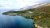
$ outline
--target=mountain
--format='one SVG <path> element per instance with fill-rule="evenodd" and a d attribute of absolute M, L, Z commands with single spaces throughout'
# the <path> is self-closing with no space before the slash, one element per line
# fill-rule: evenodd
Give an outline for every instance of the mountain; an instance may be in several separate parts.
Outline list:
<path fill-rule="evenodd" d="M 15 9 L 14 11 L 18 11 L 16 10 L 21 11 L 29 9 L 41 7 L 46 6 L 48 6 L 46 5 L 50 3 L 41 3 L 39 4 L 33 5 L 24 7 L 19 9 Z"/>

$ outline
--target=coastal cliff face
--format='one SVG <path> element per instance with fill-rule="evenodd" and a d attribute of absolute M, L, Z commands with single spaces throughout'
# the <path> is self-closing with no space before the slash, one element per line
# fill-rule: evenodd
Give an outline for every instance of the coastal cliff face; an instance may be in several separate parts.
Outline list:
<path fill-rule="evenodd" d="M 43 28 L 47 27 L 45 28 L 50 28 L 50 6 L 44 6 L 46 7 L 41 7 L 30 9 L 23 11 L 13 11 L 9 12 L 11 11 L 3 13 L 4 14 L 13 16 L 11 15 L 18 15 L 26 17 L 24 18 L 34 19 L 36 25 L 37 24 L 40 26 L 45 27 Z"/>

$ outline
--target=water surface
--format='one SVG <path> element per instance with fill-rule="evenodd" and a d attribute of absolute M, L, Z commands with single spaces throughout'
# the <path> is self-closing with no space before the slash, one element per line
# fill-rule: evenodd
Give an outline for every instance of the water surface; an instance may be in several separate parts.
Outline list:
<path fill-rule="evenodd" d="M 27 19 L 22 16 L 15 16 L 3 15 L 1 11 L 0 13 L 0 28 L 33 28 L 33 20 L 31 19 Z"/>

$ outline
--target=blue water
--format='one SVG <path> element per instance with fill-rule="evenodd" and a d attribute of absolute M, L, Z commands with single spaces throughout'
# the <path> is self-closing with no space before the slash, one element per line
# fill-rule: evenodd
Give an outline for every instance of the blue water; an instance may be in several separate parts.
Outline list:
<path fill-rule="evenodd" d="M 15 16 L 3 15 L 1 12 L 0 14 L 0 28 L 33 28 L 34 27 L 33 24 L 33 20 L 31 19 L 27 19 L 21 16 Z"/>

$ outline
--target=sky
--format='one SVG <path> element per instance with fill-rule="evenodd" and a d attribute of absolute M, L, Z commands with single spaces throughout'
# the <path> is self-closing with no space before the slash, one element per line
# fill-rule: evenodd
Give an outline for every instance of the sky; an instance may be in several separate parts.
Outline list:
<path fill-rule="evenodd" d="M 38 4 L 43 3 L 45 3 L 50 2 L 50 0 L 0 0 L 0 9 L 18 9 L 29 6 Z"/>

